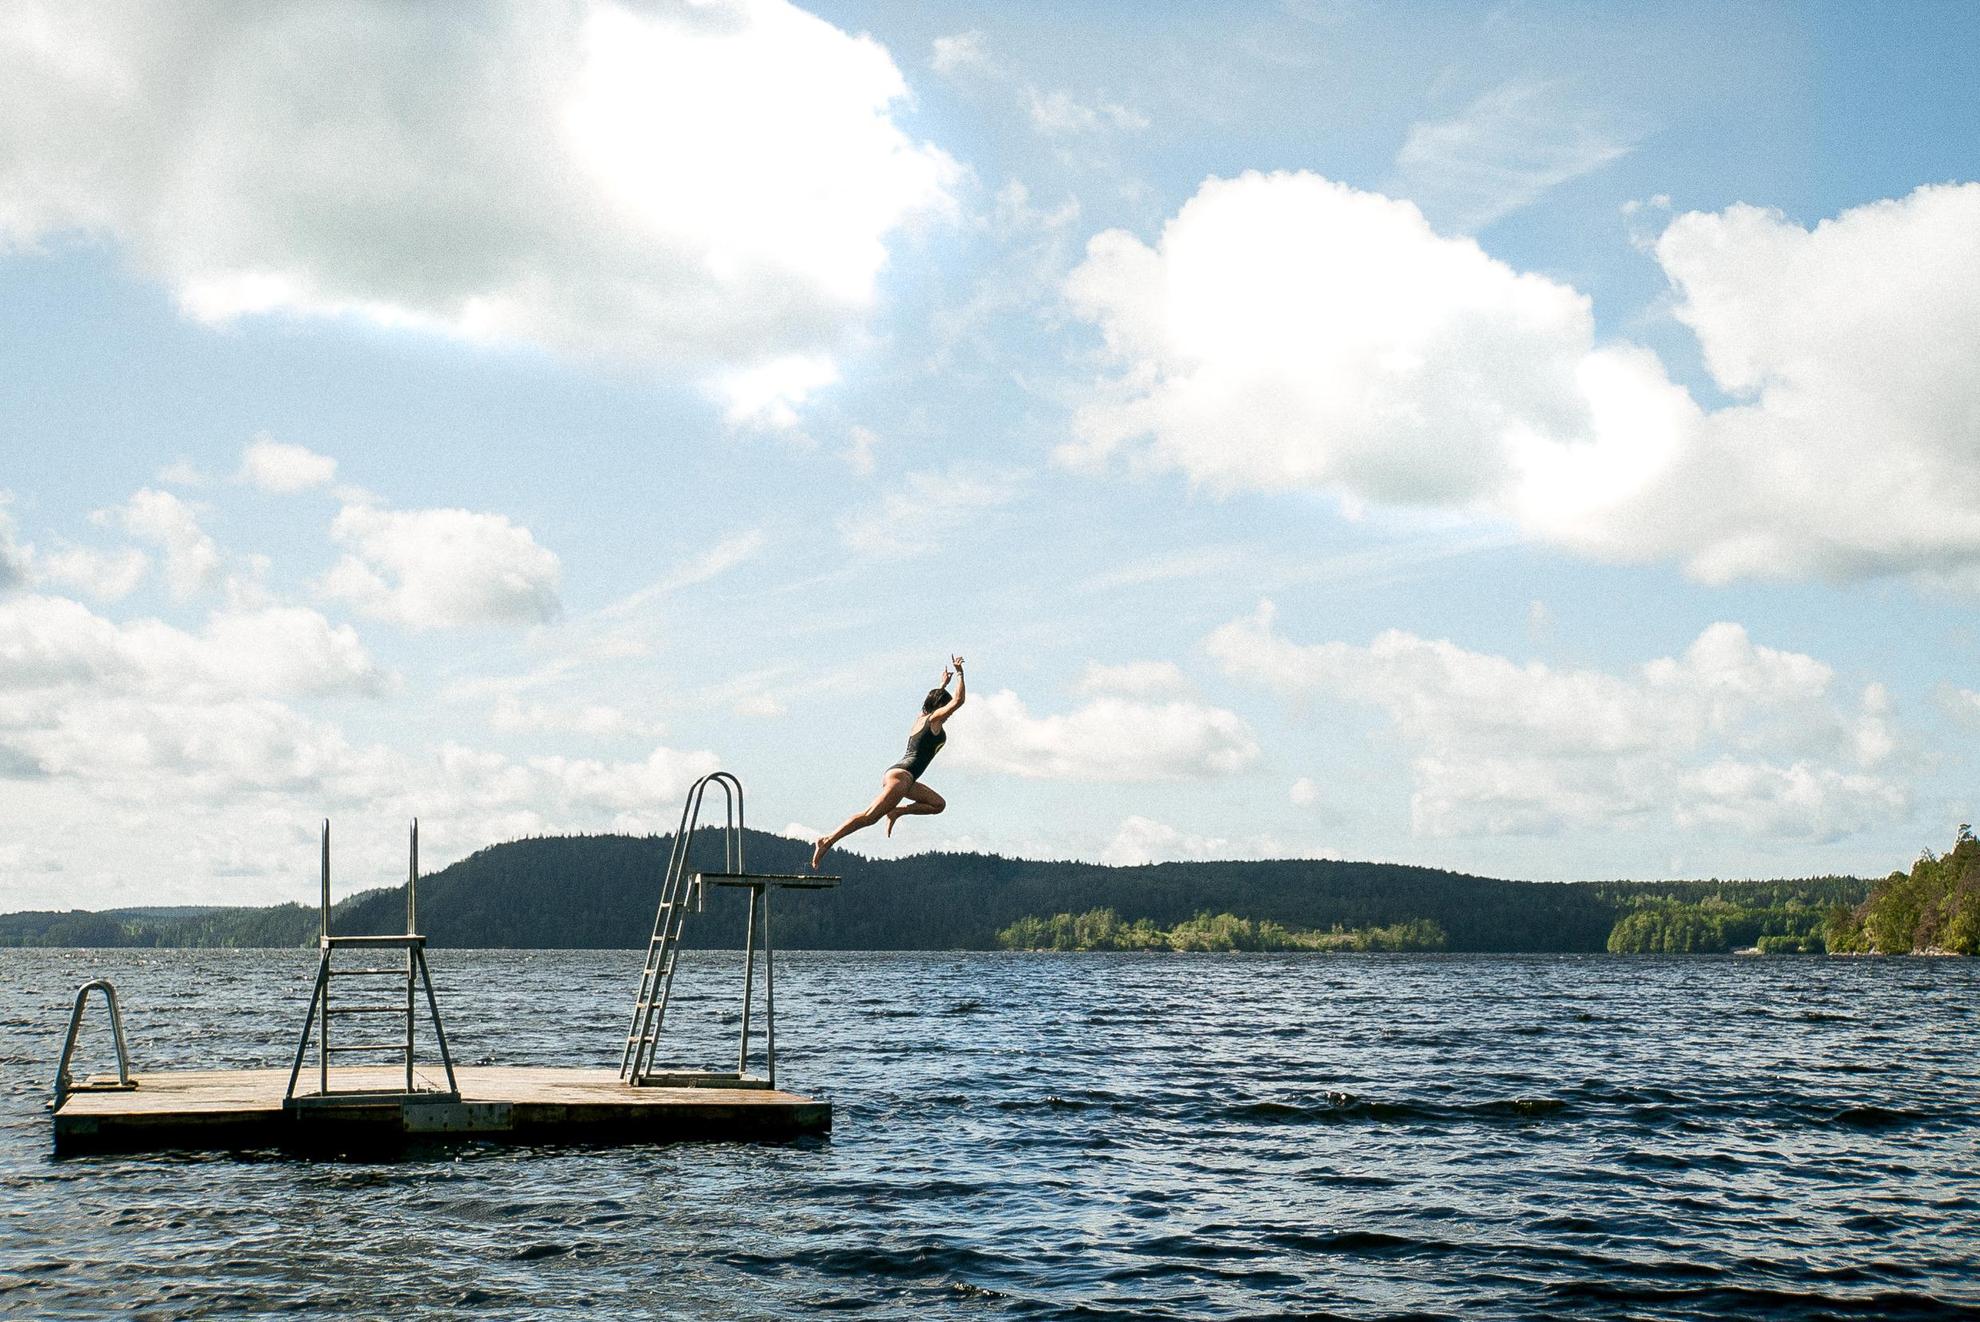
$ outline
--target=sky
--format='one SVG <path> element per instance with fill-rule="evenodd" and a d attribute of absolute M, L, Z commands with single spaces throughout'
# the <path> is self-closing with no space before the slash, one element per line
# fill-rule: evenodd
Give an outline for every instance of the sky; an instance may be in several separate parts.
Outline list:
<path fill-rule="evenodd" d="M 969 697 L 928 777 L 950 809 L 847 842 L 870 855 L 963 849 L 1105 862 L 1270 857 L 1370 858 L 1537 880 L 1886 874 L 1973 821 L 1980 678 L 1980 8 L 1962 4 L 966 4 L 221 2 L 164 6 L 25 0 L 0 8 L 0 909 L 312 900 L 318 822 L 335 820 L 337 893 L 394 882 L 412 816 L 430 867 L 525 834 L 671 831 L 688 783 L 718 766 L 742 777 L 752 826 L 810 837 L 867 803 L 951 652 L 968 660 Z"/>

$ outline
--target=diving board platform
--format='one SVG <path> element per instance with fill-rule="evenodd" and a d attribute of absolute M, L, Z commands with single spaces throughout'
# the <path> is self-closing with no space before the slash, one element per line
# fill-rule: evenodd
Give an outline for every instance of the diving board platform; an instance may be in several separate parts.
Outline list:
<path fill-rule="evenodd" d="M 388 1065 L 349 1067 L 335 1104 L 313 1105 L 286 1099 L 289 1069 L 133 1072 L 129 1088 L 94 1090 L 89 1080 L 70 1091 L 52 1117 L 57 1153 L 135 1149 L 372 1148 L 451 1137 L 490 1142 L 654 1143 L 691 1139 L 777 1140 L 830 1132 L 832 1104 L 771 1088 L 626 1086 L 615 1069 L 455 1066 L 457 1099 L 440 1092 L 407 1095 L 400 1067 Z"/>
<path fill-rule="evenodd" d="M 97 1150 L 294 1148 L 327 1154 L 449 1139 L 522 1143 L 647 1143 L 691 1139 L 777 1140 L 830 1132 L 832 1105 L 777 1088 L 775 952 L 770 933 L 770 893 L 829 889 L 839 877 L 745 871 L 742 787 L 735 775 L 717 770 L 691 787 L 668 862 L 655 921 L 618 1069 L 455 1064 L 425 956 L 428 938 L 417 930 L 418 821 L 411 826 L 404 932 L 353 934 L 332 931 L 329 821 L 324 821 L 321 848 L 319 959 L 307 1014 L 287 1069 L 133 1071 L 115 987 L 103 979 L 85 983 L 76 996 L 49 1106 L 58 1154 Z M 739 888 L 747 900 L 734 1068 L 660 1062 L 659 1051 L 687 919 L 704 911 L 709 887 Z M 92 991 L 101 991 L 112 1028 L 118 1073 L 77 1079 L 70 1068 Z M 712 786 L 724 794 L 723 868 L 699 870 L 690 861 L 703 798 Z"/>

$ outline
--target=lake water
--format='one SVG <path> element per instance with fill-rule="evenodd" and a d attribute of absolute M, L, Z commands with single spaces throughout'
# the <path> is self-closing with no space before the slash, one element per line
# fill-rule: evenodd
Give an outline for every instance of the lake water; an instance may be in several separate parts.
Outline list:
<path fill-rule="evenodd" d="M 310 1314 L 768 1317 L 824 1309 L 875 1317 L 1627 1316 L 1980 1317 L 1980 963 L 1946 960 L 1250 955 L 791 954 L 779 963 L 781 1081 L 836 1103 L 834 1135 L 776 1147 L 693 1143 L 623 1150 L 468 1147 L 387 1161 L 306 1162 L 269 1154 L 51 1158 L 43 1103 L 74 986 L 93 976 L 117 982 L 138 1068 L 286 1065 L 313 974 L 313 952 L 0 951 L 0 1315 L 89 1318 L 134 1308 L 159 1319 L 281 1310 Z M 439 951 L 431 957 L 457 1058 L 469 1063 L 616 1065 L 639 953 Z M 680 1060 L 706 1064 L 725 1054 L 732 963 L 706 953 L 683 967 Z M 108 1059 L 108 1029 L 94 1016 L 83 1041 L 91 1069 Z"/>

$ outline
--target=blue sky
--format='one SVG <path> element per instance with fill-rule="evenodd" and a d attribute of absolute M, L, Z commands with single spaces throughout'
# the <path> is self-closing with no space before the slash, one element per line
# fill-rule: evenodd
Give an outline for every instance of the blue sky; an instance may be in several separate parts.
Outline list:
<path fill-rule="evenodd" d="M 1215 6 L 603 4 L 157 8 L 23 3 L 0 18 L 0 908 L 308 898 L 316 820 L 339 822 L 339 890 L 387 882 L 414 813 L 435 865 L 521 833 L 670 829 L 686 782 L 718 764 L 744 776 L 756 826 L 818 833 L 870 798 L 948 652 L 970 658 L 973 693 L 930 777 L 951 811 L 849 842 L 877 854 L 952 847 L 1105 861 L 1272 856 L 1371 857 L 1538 879 L 1886 872 L 1970 820 L 1980 711 L 1980 518 L 1966 498 L 1980 472 L 1979 18 L 1971 6 L 1221 5 Z"/>

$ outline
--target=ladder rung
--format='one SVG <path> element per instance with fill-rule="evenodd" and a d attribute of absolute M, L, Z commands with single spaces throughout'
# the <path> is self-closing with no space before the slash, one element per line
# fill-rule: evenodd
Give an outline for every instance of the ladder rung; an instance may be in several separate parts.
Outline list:
<path fill-rule="evenodd" d="M 352 1052 L 383 1051 L 387 1050 L 401 1052 L 408 1050 L 410 1044 L 402 1040 L 393 1042 L 385 1042 L 342 1044 L 333 1044 L 327 1049 L 334 1054 Z"/>
<path fill-rule="evenodd" d="M 329 971 L 331 977 L 392 975 L 404 977 L 409 977 L 408 969 L 400 968 L 337 968 L 333 966 Z"/>
<path fill-rule="evenodd" d="M 334 1004 L 332 1012 L 336 1017 L 351 1014 L 392 1014 L 404 1016 L 410 1013 L 405 1005 L 393 1005 L 379 1006 Z"/>

